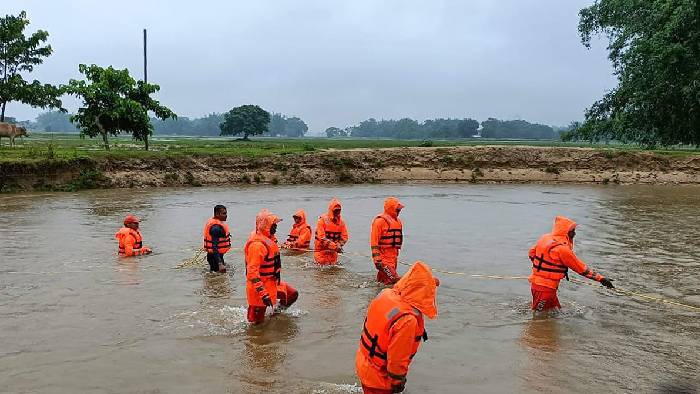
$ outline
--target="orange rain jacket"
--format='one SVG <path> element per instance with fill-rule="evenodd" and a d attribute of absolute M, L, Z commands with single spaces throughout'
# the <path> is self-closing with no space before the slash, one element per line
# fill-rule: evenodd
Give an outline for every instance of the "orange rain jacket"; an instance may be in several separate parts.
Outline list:
<path fill-rule="evenodd" d="M 390 390 L 395 386 L 405 383 L 410 364 L 420 345 L 420 340 L 427 340 L 427 334 L 425 330 L 423 316 L 433 319 L 438 315 L 436 300 L 437 279 L 433 277 L 429 266 L 418 260 L 397 283 L 393 288 L 383 290 L 370 304 L 361 335 L 359 348 L 356 354 L 356 371 L 363 386 L 377 389 Z"/>
<path fill-rule="evenodd" d="M 385 200 L 383 213 L 375 217 L 372 223 L 370 241 L 371 251 L 373 260 L 377 269 L 382 269 L 382 266 L 387 266 L 391 268 L 391 272 L 395 273 L 396 269 L 399 252 L 403 242 L 403 228 L 402 223 L 398 216 L 398 209 L 404 207 L 396 197 L 390 197 Z"/>
<path fill-rule="evenodd" d="M 115 238 L 119 241 L 118 254 L 125 257 L 143 255 L 149 253 L 149 248 L 143 248 L 142 237 L 139 231 L 127 227 L 123 227 L 115 234 Z"/>
<path fill-rule="evenodd" d="M 529 257 L 532 262 L 532 274 L 528 277 L 532 285 L 545 287 L 557 290 L 560 280 L 568 277 L 568 268 L 581 275 L 599 282 L 605 278 L 589 269 L 585 263 L 577 257 L 573 251 L 573 243 L 568 234 L 571 230 L 575 229 L 577 224 L 571 219 L 561 216 L 556 216 L 552 233 L 544 234 L 539 240 L 529 251 Z"/>
<path fill-rule="evenodd" d="M 229 251 L 231 247 L 231 237 L 228 225 L 226 223 L 219 220 L 215 218 L 211 218 L 205 225 L 203 232 L 204 240 L 204 249 L 210 254 L 214 253 L 214 241 L 210 233 L 211 226 L 217 225 L 222 226 L 225 236 L 224 238 L 220 238 L 217 240 L 216 247 L 219 254 L 223 255 Z"/>
<path fill-rule="evenodd" d="M 316 228 L 316 232 L 314 248 L 314 257 L 316 262 L 320 264 L 337 264 L 338 254 L 337 250 L 343 246 L 348 241 L 348 234 L 346 226 L 341 216 L 334 218 L 333 214 L 333 210 L 341 206 L 340 201 L 336 199 L 332 199 L 329 204 L 328 213 L 319 217 Z"/>
<path fill-rule="evenodd" d="M 262 299 L 266 294 L 271 300 L 274 306 L 277 298 L 277 285 L 281 283 L 280 279 L 281 263 L 279 248 L 270 233 L 270 229 L 274 223 L 278 223 L 280 219 L 266 210 L 262 210 L 256 217 L 256 230 L 252 233 L 244 248 L 246 267 L 246 293 L 249 306 L 266 306 Z"/>
<path fill-rule="evenodd" d="M 298 216 L 302 219 L 299 224 L 294 223 L 291 229 L 286 242 L 285 245 L 290 248 L 301 249 L 309 249 L 312 233 L 311 225 L 308 225 L 305 212 L 303 209 L 298 209 L 294 215 L 294 216 Z"/>

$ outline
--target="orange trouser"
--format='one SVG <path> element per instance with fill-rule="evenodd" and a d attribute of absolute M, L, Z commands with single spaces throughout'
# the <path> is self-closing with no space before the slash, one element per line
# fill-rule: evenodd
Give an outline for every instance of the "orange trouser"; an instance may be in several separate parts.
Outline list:
<path fill-rule="evenodd" d="M 277 287 L 277 292 L 276 294 L 281 306 L 288 307 L 292 305 L 298 298 L 298 291 L 284 281 L 282 281 Z M 267 306 L 249 305 L 247 315 L 248 321 L 254 324 L 258 324 L 263 322 Z"/>
<path fill-rule="evenodd" d="M 338 253 L 333 250 L 318 250 L 314 252 L 314 258 L 316 262 L 321 265 L 332 265 L 337 264 L 338 260 Z"/>
<path fill-rule="evenodd" d="M 388 389 L 381 389 L 368 387 L 364 385 L 362 385 L 363 393 L 366 394 L 392 394 L 394 390 Z"/>
<path fill-rule="evenodd" d="M 539 311 L 545 311 L 553 309 L 557 309 L 561 308 L 557 295 L 557 290 L 548 287 L 531 284 L 531 290 L 533 298 L 532 305 L 532 310 Z"/>
<path fill-rule="evenodd" d="M 382 263 L 382 267 L 378 269 L 376 280 L 386 285 L 390 285 L 395 283 L 400 277 L 397 272 L 398 256 L 398 249 L 392 249 L 384 249 L 380 251 L 380 256 Z M 394 277 L 393 281 L 390 276 Z M 389 271 L 388 273 L 385 271 Z"/>

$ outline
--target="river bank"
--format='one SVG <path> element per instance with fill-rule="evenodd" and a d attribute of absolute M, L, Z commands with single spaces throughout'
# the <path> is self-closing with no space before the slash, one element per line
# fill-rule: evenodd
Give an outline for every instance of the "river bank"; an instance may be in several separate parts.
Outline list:
<path fill-rule="evenodd" d="M 247 184 L 302 184 L 444 182 L 499 183 L 700 184 L 700 154 L 674 155 L 643 151 L 587 148 L 514 146 L 459 146 L 455 147 L 414 147 L 375 149 L 320 150 L 301 153 L 279 154 L 259 157 L 210 155 L 202 154 L 147 157 L 101 157 L 0 163 L 0 190 L 7 192 L 43 190 L 73 190 L 95 188 L 126 188 Z"/>

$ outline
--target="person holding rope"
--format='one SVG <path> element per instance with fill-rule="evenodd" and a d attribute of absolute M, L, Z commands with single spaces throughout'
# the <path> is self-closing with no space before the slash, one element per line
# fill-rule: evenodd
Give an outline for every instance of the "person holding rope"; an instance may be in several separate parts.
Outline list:
<path fill-rule="evenodd" d="M 267 307 L 274 307 L 278 299 L 281 308 L 286 308 L 292 305 L 298 298 L 298 291 L 287 283 L 281 280 L 281 258 L 275 236 L 277 224 L 282 220 L 264 208 L 256 217 L 255 230 L 251 234 L 244 248 L 246 271 L 246 293 L 248 304 L 247 318 L 250 323 L 257 325 L 263 322 Z"/>
<path fill-rule="evenodd" d="M 298 209 L 293 216 L 294 223 L 291 229 L 286 242 L 281 246 L 286 249 L 309 250 L 312 233 L 311 226 L 307 223 L 305 211 L 302 209 Z"/>
<path fill-rule="evenodd" d="M 139 230 L 140 219 L 133 215 L 127 215 L 123 222 L 124 226 L 115 235 L 115 237 L 118 241 L 118 256 L 127 257 L 145 255 L 152 253 L 151 249 L 143 245 L 142 235 Z"/>
<path fill-rule="evenodd" d="M 205 225 L 203 233 L 204 239 L 204 248 L 207 253 L 207 261 L 210 267 L 210 272 L 226 273 L 226 266 L 223 257 L 231 248 L 231 237 L 228 225 L 225 223 L 227 219 L 227 210 L 225 206 L 217 204 L 214 208 L 214 217 L 210 219 Z"/>
<path fill-rule="evenodd" d="M 334 198 L 329 202 L 328 213 L 320 216 L 317 223 L 316 229 L 314 249 L 314 258 L 316 263 L 322 265 L 334 265 L 338 263 L 338 254 L 342 252 L 342 248 L 348 241 L 348 233 L 346 225 L 341 215 L 342 207 L 340 201 Z"/>
<path fill-rule="evenodd" d="M 377 270 L 377 281 L 387 285 L 391 285 L 397 282 L 400 278 L 397 272 L 397 265 L 399 253 L 403 242 L 402 222 L 398 216 L 404 206 L 400 202 L 396 197 L 388 197 L 384 203 L 384 211 L 375 217 L 372 223 L 370 240 L 371 252 L 373 261 Z"/>
<path fill-rule="evenodd" d="M 544 234 L 529 251 L 529 258 L 532 263 L 532 273 L 528 279 L 531 284 L 532 300 L 532 310 L 540 312 L 548 310 L 561 308 L 557 295 L 557 291 L 560 281 L 565 278 L 568 280 L 568 270 L 571 269 L 580 275 L 601 283 L 604 286 L 610 289 L 614 288 L 611 280 L 595 272 L 579 259 L 573 251 L 575 232 L 577 224 L 572 220 L 563 216 L 557 216 L 551 233 Z"/>

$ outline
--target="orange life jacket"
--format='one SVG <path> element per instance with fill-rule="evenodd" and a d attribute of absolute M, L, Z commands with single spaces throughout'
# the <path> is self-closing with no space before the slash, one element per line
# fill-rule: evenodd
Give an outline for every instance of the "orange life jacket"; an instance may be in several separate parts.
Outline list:
<path fill-rule="evenodd" d="M 342 220 L 340 220 L 336 223 L 327 215 L 322 215 L 321 217 L 325 232 L 325 238 L 333 242 L 337 242 L 342 240 Z M 317 234 L 316 236 L 316 240 L 320 241 Z"/>
<path fill-rule="evenodd" d="M 203 231 L 204 239 L 204 249 L 206 249 L 207 253 L 214 253 L 213 246 L 213 242 L 212 238 L 210 234 L 210 228 L 215 225 L 220 225 L 223 229 L 225 234 L 225 238 L 219 238 L 217 246 L 218 252 L 222 255 L 226 253 L 230 250 L 231 246 L 231 237 L 228 226 L 226 223 L 219 220 L 215 218 L 211 218 L 206 224 Z"/>
<path fill-rule="evenodd" d="M 540 238 L 535 247 L 535 255 L 531 258 L 532 264 L 532 276 L 535 284 L 543 284 L 555 282 L 556 285 L 561 279 L 565 278 L 569 281 L 568 274 L 568 267 L 552 257 L 551 252 L 553 248 L 560 246 L 569 247 L 569 242 L 561 237 L 546 234 Z"/>
<path fill-rule="evenodd" d="M 385 213 L 375 216 L 375 220 L 384 220 L 390 226 L 385 230 L 384 230 L 380 237 L 378 246 L 381 248 L 393 248 L 400 249 L 402 245 L 403 241 L 402 224 L 401 220 L 397 218 L 395 219 L 391 216 Z"/>
<path fill-rule="evenodd" d="M 389 332 L 394 323 L 400 318 L 406 315 L 414 315 L 418 322 L 418 324 L 415 334 L 415 339 L 411 351 L 411 360 L 416 353 L 420 345 L 421 339 L 425 341 L 428 337 L 424 325 L 424 320 L 420 311 L 414 308 L 405 302 L 401 301 L 400 296 L 390 289 L 385 289 L 369 306 L 360 340 L 360 352 L 376 366 L 381 369 L 386 369 L 387 363 L 387 353 L 390 341 Z"/>
<path fill-rule="evenodd" d="M 298 226 L 293 226 L 288 235 L 287 242 L 294 244 L 298 239 L 302 230 L 307 229 L 312 234 L 312 230 L 311 225 L 305 224 Z M 298 248 L 307 249 L 310 247 L 310 239 L 303 244 L 297 246 Z"/>
<path fill-rule="evenodd" d="M 124 237 L 129 236 L 133 237 L 135 241 L 133 247 L 133 251 L 134 255 L 139 255 L 143 245 L 142 241 L 142 237 L 139 231 L 126 227 L 122 227 L 118 232 L 119 246 L 118 252 L 121 256 L 125 254 L 125 248 Z M 120 233 L 123 236 L 119 237 Z"/>
<path fill-rule="evenodd" d="M 248 247 L 255 242 L 261 242 L 266 248 L 267 252 L 263 262 L 260 264 L 259 271 L 262 280 L 266 280 L 272 278 L 276 280 L 279 285 L 281 278 L 281 259 L 278 245 L 271 239 L 258 234 L 256 234 L 247 241 L 244 247 L 245 257 L 248 256 Z M 249 263 L 246 257 L 246 270 Z"/>

